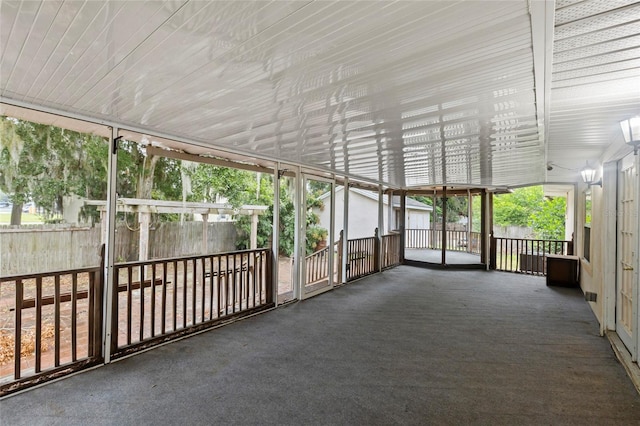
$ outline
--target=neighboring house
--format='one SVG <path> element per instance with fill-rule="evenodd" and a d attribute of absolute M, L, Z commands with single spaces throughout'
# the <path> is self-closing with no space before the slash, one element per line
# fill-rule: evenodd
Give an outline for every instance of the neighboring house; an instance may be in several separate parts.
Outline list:
<path fill-rule="evenodd" d="M 374 235 L 374 231 L 378 226 L 378 193 L 354 188 L 350 188 L 349 193 L 349 239 L 357 238 L 370 237 Z M 406 206 L 406 229 L 429 229 L 432 207 L 407 197 Z M 393 196 L 391 215 L 391 226 L 389 226 L 389 213 L 388 196 L 383 196 L 384 211 L 383 209 L 384 227 L 381 233 L 384 234 L 399 228 L 400 220 L 400 196 Z M 344 193 L 344 187 L 340 186 L 336 188 L 335 229 L 335 240 L 339 239 L 339 233 L 343 229 Z M 313 209 L 320 219 L 320 227 L 330 229 L 330 209 L 326 208 L 321 211 L 317 209 Z M 327 207 L 330 193 L 326 193 L 319 197 Z"/>

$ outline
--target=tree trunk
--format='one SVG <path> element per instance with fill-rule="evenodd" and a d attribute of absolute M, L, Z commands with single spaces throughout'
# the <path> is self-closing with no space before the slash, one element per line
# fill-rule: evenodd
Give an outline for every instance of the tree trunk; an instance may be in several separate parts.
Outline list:
<path fill-rule="evenodd" d="M 138 183 L 136 191 L 136 197 L 140 199 L 151 199 L 151 195 L 154 181 L 154 175 L 155 167 L 160 157 L 154 155 L 150 155 L 144 158 L 142 168 L 138 179 Z"/>
<path fill-rule="evenodd" d="M 13 203 L 12 206 L 10 222 L 10 225 L 14 225 L 17 226 L 21 225 L 21 219 L 23 203 Z"/>

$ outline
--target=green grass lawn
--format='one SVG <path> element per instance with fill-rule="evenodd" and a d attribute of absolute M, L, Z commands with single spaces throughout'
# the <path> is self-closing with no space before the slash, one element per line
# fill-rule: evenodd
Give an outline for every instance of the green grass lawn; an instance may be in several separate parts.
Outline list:
<path fill-rule="evenodd" d="M 27 213 L 22 213 L 22 224 L 39 223 L 43 223 L 43 219 L 39 215 L 35 214 Z M 0 213 L 0 224 L 4 225 L 8 225 L 10 223 L 10 219 L 11 213 Z"/>

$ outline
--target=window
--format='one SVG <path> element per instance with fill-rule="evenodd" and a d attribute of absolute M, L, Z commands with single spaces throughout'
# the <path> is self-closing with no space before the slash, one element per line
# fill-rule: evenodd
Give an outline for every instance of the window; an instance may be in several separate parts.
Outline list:
<path fill-rule="evenodd" d="M 591 194 L 590 190 L 585 192 L 585 208 L 584 221 L 583 244 L 583 256 L 585 260 L 590 261 L 590 241 L 591 225 L 592 205 Z"/>

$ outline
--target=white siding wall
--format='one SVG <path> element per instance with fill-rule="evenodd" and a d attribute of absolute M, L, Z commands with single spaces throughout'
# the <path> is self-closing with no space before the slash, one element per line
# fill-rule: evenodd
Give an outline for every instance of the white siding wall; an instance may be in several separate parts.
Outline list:
<path fill-rule="evenodd" d="M 349 239 L 368 237 L 373 236 L 375 228 L 378 227 L 378 205 L 376 201 L 353 191 L 349 193 Z M 430 211 L 412 210 L 407 209 L 407 228 L 413 228 L 428 229 L 430 225 Z M 336 207 L 335 222 L 336 224 L 335 235 L 336 242 L 339 237 L 340 230 L 343 229 L 343 211 L 344 201 L 343 190 L 340 186 L 336 192 L 335 209 Z M 316 211 L 320 218 L 320 226 L 329 229 L 329 208 L 323 211 Z M 389 229 L 388 224 L 387 208 L 384 208 L 384 229 Z M 394 219 L 399 210 L 394 209 Z M 390 227 L 395 228 L 395 224 L 393 222 Z M 386 232 L 381 231 L 382 235 Z"/>

